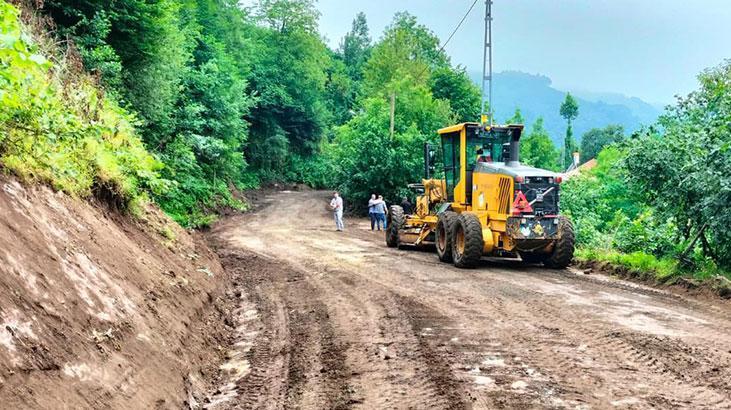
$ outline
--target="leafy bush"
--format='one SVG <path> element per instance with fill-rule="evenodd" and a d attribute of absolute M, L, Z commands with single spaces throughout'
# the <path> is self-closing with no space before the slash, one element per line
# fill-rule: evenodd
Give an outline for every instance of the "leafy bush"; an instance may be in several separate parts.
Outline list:
<path fill-rule="evenodd" d="M 731 225 L 731 212 L 726 211 L 731 200 L 731 120 L 731 59 L 717 67 L 705 71 L 699 77 L 700 89 L 679 100 L 676 106 L 670 108 L 659 120 L 660 129 L 648 129 L 633 141 L 634 149 L 630 151 L 624 165 L 628 172 L 629 179 L 644 196 L 645 201 L 656 207 L 661 216 L 678 221 L 681 240 L 686 241 L 700 233 L 701 252 L 726 268 L 731 268 L 731 232 L 726 227 Z"/>
<path fill-rule="evenodd" d="M 3 0 L 0 1 L 0 121 L 0 161 L 5 168 L 26 179 L 45 181 L 70 194 L 85 196 L 95 193 L 122 207 L 127 208 L 146 198 L 148 192 L 163 193 L 169 184 L 158 176 L 162 164 L 146 151 L 133 126 L 135 120 L 112 100 L 103 96 L 90 77 L 73 71 L 62 65 L 53 65 L 38 49 L 20 23 L 18 10 Z M 73 59 L 73 54 L 66 54 L 66 60 Z"/>

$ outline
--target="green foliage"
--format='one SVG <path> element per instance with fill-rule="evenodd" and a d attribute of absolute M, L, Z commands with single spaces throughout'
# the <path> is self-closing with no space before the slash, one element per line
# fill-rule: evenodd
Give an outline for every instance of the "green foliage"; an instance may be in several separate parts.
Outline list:
<path fill-rule="evenodd" d="M 335 124 L 342 124 L 351 119 L 357 96 L 359 83 L 350 76 L 351 67 L 347 66 L 340 55 L 333 54 L 330 60 L 331 64 L 326 69 L 327 78 L 326 87 L 325 85 L 327 110 L 332 114 L 332 122 Z"/>
<path fill-rule="evenodd" d="M 516 107 L 515 111 L 512 117 L 506 120 L 505 124 L 524 124 L 525 120 L 521 112 L 520 108 Z M 541 124 L 541 128 L 543 128 L 543 119 L 539 118 Z"/>
<path fill-rule="evenodd" d="M 142 2 L 135 0 L 119 0 L 111 2 L 48 0 L 41 9 L 52 18 L 60 35 L 72 39 L 79 51 L 88 70 L 99 73 L 107 92 L 118 97 L 125 109 L 136 113 L 140 121 L 137 125 L 148 149 L 157 153 L 167 166 L 162 170 L 164 177 L 172 181 L 169 191 L 155 193 L 155 197 L 164 209 L 184 225 L 194 225 L 216 207 L 237 205 L 229 191 L 229 185 L 237 185 L 248 179 L 243 153 L 249 130 L 246 118 L 256 101 L 251 95 L 247 81 L 250 70 L 249 62 L 252 48 L 246 30 L 253 25 L 237 3 L 231 0 L 199 0 Z M 278 8 L 274 5 L 270 18 L 276 18 Z"/>
<path fill-rule="evenodd" d="M 583 134 L 581 141 L 581 154 L 584 161 L 586 161 L 596 157 L 603 148 L 609 145 L 621 142 L 625 140 L 624 129 L 621 125 L 609 125 L 604 128 L 594 128 Z"/>
<path fill-rule="evenodd" d="M 579 114 L 579 108 L 578 103 L 574 97 L 568 92 L 564 101 L 560 107 L 560 115 L 567 120 L 567 127 L 563 150 L 562 165 L 564 169 L 568 169 L 573 162 L 573 153 L 578 150 L 578 145 L 573 136 L 573 131 L 572 124 L 573 120 L 577 118 Z"/>
<path fill-rule="evenodd" d="M 411 77 L 416 84 L 427 84 L 430 74 L 429 70 L 449 66 L 449 60 L 446 54 L 439 47 L 439 39 L 425 26 L 418 23 L 416 18 L 408 13 L 402 12 L 396 14 L 393 22 L 386 30 L 381 41 L 372 50 L 371 57 L 365 65 L 363 91 L 364 95 L 371 96 L 377 94 L 387 95 L 392 91 L 387 85 L 396 80 Z"/>
<path fill-rule="evenodd" d="M 598 131 L 589 138 L 591 147 L 604 145 L 598 156 L 599 167 L 570 181 L 563 187 L 562 206 L 574 219 L 578 233 L 577 239 L 586 257 L 594 259 L 610 259 L 613 263 L 658 272 L 661 277 L 688 275 L 701 279 L 727 274 L 731 263 L 731 235 L 725 227 L 731 222 L 728 212 L 723 212 L 731 199 L 731 184 L 728 177 L 731 170 L 731 62 L 726 62 L 715 68 L 707 70 L 700 75 L 701 88 L 682 98 L 661 117 L 657 127 L 651 127 L 637 134 L 630 140 L 623 142 L 621 130 L 611 127 Z M 683 264 L 659 269 L 653 261 L 679 260 L 682 253 Z M 688 248 L 694 237 L 700 238 L 693 247 Z M 638 252 L 643 252 L 647 256 L 638 257 Z"/>
<path fill-rule="evenodd" d="M 560 154 L 543 125 L 543 118 L 539 117 L 532 126 L 529 134 L 521 138 L 521 155 L 520 162 L 534 167 L 556 171 L 560 171 L 559 160 Z M 516 114 L 520 114 L 520 110 L 516 110 Z"/>
<path fill-rule="evenodd" d="M 578 103 L 574 97 L 569 93 L 567 93 L 565 99 L 560 108 L 560 115 L 570 124 L 573 120 L 577 118 L 579 114 L 579 108 Z"/>
<path fill-rule="evenodd" d="M 330 66 L 330 54 L 316 31 L 317 13 L 311 1 L 301 0 L 293 1 L 261 1 L 257 9 L 263 26 L 250 28 L 250 34 L 255 42 L 250 87 L 259 96 L 258 103 L 251 111 L 251 134 L 246 153 L 251 163 L 258 169 L 272 170 L 283 169 L 290 151 L 300 155 L 309 156 L 316 153 L 325 130 L 330 121 L 325 95 L 328 78 L 323 68 Z M 292 7 L 292 12 L 284 12 L 282 8 L 288 5 Z"/>
<path fill-rule="evenodd" d="M 432 71 L 431 76 L 431 86 L 432 92 L 435 98 L 441 99 L 449 101 L 452 110 L 455 116 L 455 122 L 472 122 L 479 121 L 481 96 L 480 91 L 467 74 L 464 67 L 459 67 L 454 68 L 447 66 L 438 68 Z"/>
<path fill-rule="evenodd" d="M 363 68 L 369 57 L 372 47 L 369 31 L 365 14 L 360 11 L 353 20 L 351 29 L 344 37 L 338 52 L 343 62 L 347 68 L 347 73 L 354 82 L 360 82 L 363 78 Z"/>
<path fill-rule="evenodd" d="M 616 266 L 621 266 L 627 268 L 634 273 L 642 277 L 649 275 L 662 282 L 666 281 L 673 276 L 678 274 L 678 269 L 677 262 L 667 258 L 659 259 L 653 255 L 641 251 L 633 252 L 628 254 L 609 250 L 597 249 L 579 249 L 576 254 L 577 260 L 588 260 L 606 262 Z"/>
<path fill-rule="evenodd" d="M 677 105 L 671 108 L 659 119 L 660 131 L 649 129 L 632 142 L 636 148 L 631 151 L 624 164 L 628 170 L 631 181 L 645 194 L 644 199 L 653 205 L 663 217 L 676 220 L 683 240 L 688 240 L 707 224 L 707 228 L 701 237 L 701 249 L 704 255 L 710 257 L 722 267 L 727 268 L 731 266 L 731 232 L 726 228 L 731 222 L 731 213 L 725 211 L 731 201 L 731 122 L 731 61 L 727 61 L 718 67 L 704 71 L 699 77 L 700 89 L 679 100 Z"/>
<path fill-rule="evenodd" d="M 18 11 L 6 2 L 0 0 L 0 157 L 2 166 L 24 178 L 44 181 L 70 194 L 86 196 L 94 193 L 116 206 L 133 210 L 139 201 L 145 200 L 147 192 L 163 193 L 167 187 L 167 182 L 159 178 L 160 163 L 145 150 L 133 127 L 134 119 L 115 104 L 114 100 L 102 96 L 91 79 L 64 66 L 54 66 L 42 55 L 20 24 Z"/>
<path fill-rule="evenodd" d="M 618 228 L 625 222 L 635 220 L 646 208 L 641 199 L 641 195 L 626 184 L 626 173 L 619 165 L 626 152 L 624 148 L 614 147 L 608 147 L 599 154 L 597 167 L 570 180 L 562 186 L 561 199 L 562 212 L 566 213 L 572 217 L 578 231 L 577 241 L 580 246 L 609 248 L 614 241 L 614 237 Z"/>
<path fill-rule="evenodd" d="M 393 139 L 389 136 L 390 104 L 388 99 L 380 97 L 364 99 L 362 111 L 346 124 L 336 130 L 336 139 L 328 147 L 325 152 L 332 164 L 334 182 L 345 198 L 356 204 L 366 201 L 372 192 L 382 193 L 388 200 L 394 200 L 404 195 L 407 184 L 420 179 L 423 160 L 420 149 L 425 141 L 435 142 L 437 136 L 433 131 L 448 122 L 451 114 L 448 103 L 434 98 L 426 86 L 414 87 L 414 81 L 409 78 L 405 78 L 387 85 L 397 92 L 396 106 L 395 131 Z"/>

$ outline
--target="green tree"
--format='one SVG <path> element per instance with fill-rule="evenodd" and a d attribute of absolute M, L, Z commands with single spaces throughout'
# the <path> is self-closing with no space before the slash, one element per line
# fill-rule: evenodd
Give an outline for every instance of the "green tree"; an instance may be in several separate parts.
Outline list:
<path fill-rule="evenodd" d="M 432 32 L 407 13 L 398 13 L 380 41 L 375 45 L 364 67 L 364 80 L 354 117 L 341 127 L 336 128 L 335 139 L 323 149 L 330 165 L 313 164 L 314 174 L 328 168 L 333 176 L 332 182 L 354 203 L 361 203 L 374 189 L 392 200 L 403 194 L 408 183 L 419 180 L 423 168 L 421 147 L 424 142 L 437 143 L 436 130 L 455 121 L 475 121 L 479 113 L 480 93 L 461 67 L 452 67 L 446 54 L 440 47 L 440 41 Z M 394 136 L 390 136 L 390 100 L 395 95 Z"/>
<path fill-rule="evenodd" d="M 331 120 L 327 107 L 326 94 L 327 74 L 322 68 L 330 66 L 330 55 L 316 30 L 318 13 L 310 0 L 267 0 L 258 3 L 257 10 L 260 26 L 250 28 L 250 34 L 255 44 L 252 59 L 252 70 L 249 82 L 251 91 L 257 95 L 259 103 L 253 108 L 249 117 L 251 122 L 250 142 L 246 149 L 246 156 L 256 168 L 262 169 L 267 178 L 278 178 L 276 170 L 284 168 L 290 153 L 309 156 L 316 153 L 325 130 Z"/>
<path fill-rule="evenodd" d="M 392 139 L 389 134 L 390 104 L 388 99 L 381 96 L 367 98 L 363 100 L 362 110 L 351 120 L 336 131 L 336 138 L 325 151 L 331 162 L 336 186 L 351 203 L 359 204 L 366 200 L 373 191 L 382 193 L 388 200 L 393 201 L 406 193 L 407 184 L 420 179 L 423 166 L 423 160 L 421 148 L 424 142 L 437 143 L 435 130 L 447 123 L 451 115 L 448 102 L 433 98 L 429 89 L 425 85 L 415 86 L 413 80 L 407 77 L 393 82 L 389 87 L 395 90 L 398 96 L 396 103 L 395 133 Z"/>
<path fill-rule="evenodd" d="M 363 67 L 369 57 L 372 47 L 366 16 L 363 12 L 359 12 L 353 20 L 351 29 L 344 37 L 339 48 L 338 52 L 347 68 L 347 71 L 352 80 L 358 82 L 363 80 Z"/>
<path fill-rule="evenodd" d="M 405 12 L 395 14 L 393 23 L 387 27 L 382 40 L 374 46 L 371 56 L 364 68 L 364 75 L 363 94 L 369 96 L 375 93 L 389 94 L 390 90 L 383 86 L 389 84 L 395 79 L 400 79 L 408 76 L 419 85 L 428 83 L 430 76 L 430 69 L 449 66 L 449 59 L 445 52 L 439 48 L 439 39 L 425 26 L 418 23 L 416 17 Z"/>
<path fill-rule="evenodd" d="M 331 64 L 326 70 L 328 77 L 327 86 L 327 93 L 328 109 L 333 115 L 333 124 L 341 125 L 352 117 L 353 111 L 363 78 L 363 68 L 368 59 L 372 46 L 365 14 L 360 11 L 353 20 L 351 29 L 344 37 L 337 51 L 331 54 Z"/>
<path fill-rule="evenodd" d="M 524 124 L 525 122 L 524 118 L 519 107 L 516 107 L 515 111 L 512 117 L 506 120 L 507 125 L 508 124 Z M 542 117 L 539 125 L 540 125 L 541 129 L 543 126 L 543 122 Z M 534 129 L 536 125 L 537 124 L 534 124 Z"/>
<path fill-rule="evenodd" d="M 326 93 L 325 98 L 328 112 L 332 114 L 332 123 L 335 125 L 341 125 L 351 118 L 356 101 L 357 93 L 359 82 L 355 81 L 350 77 L 348 68 L 338 54 L 332 53 L 329 66 L 325 70 L 327 77 L 325 88 Z"/>
<path fill-rule="evenodd" d="M 259 0 L 255 10 L 259 20 L 272 29 L 282 34 L 295 31 L 302 31 L 310 33 L 316 33 L 320 14 L 314 4 L 314 0 Z"/>
<path fill-rule="evenodd" d="M 427 85 L 434 97 L 448 101 L 453 113 L 451 121 L 475 121 L 479 114 L 479 91 L 466 73 L 464 68 L 451 66 L 447 55 L 440 47 L 440 40 L 426 26 L 419 24 L 415 17 L 407 13 L 397 13 L 392 24 L 387 28 L 382 40 L 374 46 L 370 58 L 364 68 L 364 80 L 361 93 L 365 96 L 377 94 L 388 96 L 395 91 L 389 87 L 396 80 L 411 78 L 415 85 Z"/>
<path fill-rule="evenodd" d="M 521 162 L 534 167 L 556 171 L 560 170 L 559 161 L 560 154 L 557 148 L 556 148 L 543 124 L 543 118 L 539 117 L 532 126 L 529 134 L 521 138 Z M 516 110 L 516 114 L 520 114 L 519 110 Z"/>
<path fill-rule="evenodd" d="M 606 146 L 624 141 L 624 128 L 620 125 L 609 125 L 604 128 L 594 128 L 583 134 L 581 141 L 581 153 L 584 161 L 586 161 L 596 157 L 602 149 Z"/>
<path fill-rule="evenodd" d="M 567 120 L 567 129 L 564 142 L 562 164 L 564 168 L 568 168 L 573 163 L 573 153 L 577 148 L 577 144 L 573 137 L 572 123 L 574 119 L 578 117 L 579 113 L 579 108 L 578 103 L 574 97 L 568 92 L 560 108 L 560 115 Z"/>
<path fill-rule="evenodd" d="M 470 78 L 463 67 L 452 68 L 447 66 L 434 69 L 431 75 L 431 87 L 434 97 L 449 101 L 456 122 L 467 122 L 479 120 L 480 102 L 480 92 L 478 88 Z"/>
<path fill-rule="evenodd" d="M 731 213 L 725 211 L 731 200 L 731 137 L 731 59 L 716 67 L 705 71 L 699 77 L 700 88 L 679 100 L 675 106 L 668 109 L 658 122 L 660 126 L 656 129 L 648 129 L 632 140 L 632 148 L 624 164 L 628 171 L 628 176 L 651 206 L 659 211 L 663 217 L 676 221 L 683 240 L 687 241 L 693 236 L 702 232 L 698 246 L 702 255 L 727 268 L 731 267 L 731 233 L 726 227 L 731 225 Z"/>

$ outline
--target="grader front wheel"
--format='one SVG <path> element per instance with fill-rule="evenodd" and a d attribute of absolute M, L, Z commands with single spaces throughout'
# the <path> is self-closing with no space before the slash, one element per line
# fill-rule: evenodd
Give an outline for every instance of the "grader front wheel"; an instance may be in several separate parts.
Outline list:
<path fill-rule="evenodd" d="M 549 268 L 558 269 L 564 269 L 570 264 L 573 258 L 575 242 L 574 229 L 571 221 L 564 216 L 559 216 L 559 237 L 554 245 L 553 251 L 548 258 L 544 260 L 544 265 Z"/>
<path fill-rule="evenodd" d="M 453 261 L 452 248 L 452 241 L 453 239 L 452 232 L 454 224 L 458 216 L 455 212 L 449 211 L 444 211 L 439 217 L 436 228 L 436 247 L 438 256 L 440 261 L 449 263 Z"/>
<path fill-rule="evenodd" d="M 482 226 L 477 216 L 470 213 L 462 213 L 456 220 L 452 232 L 452 254 L 454 261 L 454 265 L 459 268 L 473 268 L 478 264 L 481 258 L 484 245 L 484 241 L 482 235 Z"/>

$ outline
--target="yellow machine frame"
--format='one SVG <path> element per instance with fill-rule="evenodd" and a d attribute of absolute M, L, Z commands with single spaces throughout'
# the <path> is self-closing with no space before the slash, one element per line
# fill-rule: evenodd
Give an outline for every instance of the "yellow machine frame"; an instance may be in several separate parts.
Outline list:
<path fill-rule="evenodd" d="M 516 245 L 506 233 L 506 222 L 511 213 L 512 199 L 514 195 L 514 180 L 509 176 L 497 174 L 474 174 L 472 182 L 472 205 L 467 201 L 467 126 L 481 126 L 477 123 L 463 123 L 438 130 L 439 135 L 459 133 L 460 165 L 460 178 L 454 189 L 453 201 L 447 202 L 446 194 L 447 190 L 445 179 L 422 179 L 425 193 L 417 198 L 416 214 L 407 216 L 402 234 L 404 242 L 421 245 L 431 233 L 435 232 L 438 220 L 437 211 L 434 206 L 441 203 L 450 205 L 452 210 L 458 213 L 472 211 L 481 221 L 484 244 L 483 253 L 490 254 L 496 249 L 512 251 Z M 522 129 L 522 125 L 514 125 Z"/>

